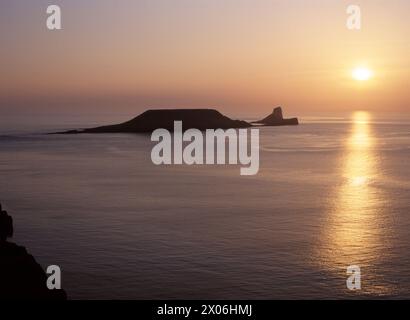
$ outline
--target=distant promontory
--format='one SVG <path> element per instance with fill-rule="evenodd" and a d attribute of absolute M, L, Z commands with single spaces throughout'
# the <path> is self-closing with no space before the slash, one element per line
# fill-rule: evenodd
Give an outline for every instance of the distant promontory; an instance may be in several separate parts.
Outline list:
<path fill-rule="evenodd" d="M 66 131 L 59 133 L 66 134 L 95 133 L 149 133 L 159 128 L 161 128 L 173 131 L 174 125 L 174 121 L 182 121 L 183 126 L 183 130 L 195 128 L 200 130 L 213 129 L 246 128 L 251 127 L 254 125 L 246 121 L 229 119 L 218 111 L 213 109 L 157 109 L 155 110 L 149 110 L 126 122 L 118 124 L 97 127 L 93 128 Z M 268 126 L 293 125 L 298 123 L 298 119 L 282 119 L 282 108 L 275 108 L 273 114 L 255 123 L 259 125 Z"/>

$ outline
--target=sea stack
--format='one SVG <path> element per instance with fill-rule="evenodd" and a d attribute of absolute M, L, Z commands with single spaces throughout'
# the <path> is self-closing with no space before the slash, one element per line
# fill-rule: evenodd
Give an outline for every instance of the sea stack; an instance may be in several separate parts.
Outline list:
<path fill-rule="evenodd" d="M 260 124 L 266 126 L 281 126 L 296 125 L 300 124 L 297 118 L 293 118 L 285 119 L 283 117 L 283 112 L 281 107 L 276 107 L 270 115 L 261 120 L 254 122 L 256 124 Z"/>

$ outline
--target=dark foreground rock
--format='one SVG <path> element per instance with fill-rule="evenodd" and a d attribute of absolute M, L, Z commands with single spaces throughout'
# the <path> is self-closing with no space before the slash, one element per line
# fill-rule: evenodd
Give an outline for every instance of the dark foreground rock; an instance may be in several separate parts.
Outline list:
<path fill-rule="evenodd" d="M 49 290 L 46 284 L 47 280 L 47 276 L 43 269 L 27 251 L 24 247 L 15 244 L 7 241 L 13 234 L 13 223 L 12 218 L 8 215 L 6 211 L 3 211 L 0 203 L 0 300 L 66 300 L 67 296 L 64 290 Z"/>
<path fill-rule="evenodd" d="M 283 119 L 283 112 L 281 107 L 278 107 L 273 110 L 272 114 L 261 120 L 254 122 L 256 124 L 261 124 L 267 126 L 281 126 L 294 125 L 298 125 L 299 123 L 298 119 L 296 118 Z"/>
<path fill-rule="evenodd" d="M 129 121 L 120 124 L 97 127 L 88 129 L 67 131 L 62 133 L 70 134 L 85 133 L 149 133 L 159 128 L 166 129 L 170 131 L 174 131 L 174 121 L 182 121 L 183 125 L 183 130 L 194 128 L 199 130 L 214 129 L 245 128 L 252 125 L 245 121 L 233 120 L 223 115 L 216 110 L 210 109 L 163 109 L 161 110 L 149 110 Z"/>

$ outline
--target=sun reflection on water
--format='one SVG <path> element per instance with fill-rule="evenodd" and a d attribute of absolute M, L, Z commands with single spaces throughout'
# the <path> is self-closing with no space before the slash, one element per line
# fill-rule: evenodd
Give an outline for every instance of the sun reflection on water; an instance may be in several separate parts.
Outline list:
<path fill-rule="evenodd" d="M 370 274 L 377 264 L 381 263 L 386 250 L 384 243 L 386 219 L 383 207 L 384 196 L 380 189 L 375 186 L 374 181 L 378 180 L 379 170 L 379 163 L 375 150 L 376 140 L 372 134 L 369 114 L 364 112 L 358 112 L 353 115 L 352 129 L 345 145 L 345 156 L 341 167 L 342 183 L 338 186 L 333 199 L 331 200 L 329 214 L 324 226 L 324 235 L 321 239 L 322 243 L 319 250 L 320 262 L 322 266 L 331 272 L 336 272 L 342 277 L 346 277 L 346 268 L 350 265 L 358 265 L 362 268 L 363 278 L 368 280 L 365 289 L 366 293 L 375 294 L 388 294 L 390 289 L 379 281 L 380 279 Z"/>

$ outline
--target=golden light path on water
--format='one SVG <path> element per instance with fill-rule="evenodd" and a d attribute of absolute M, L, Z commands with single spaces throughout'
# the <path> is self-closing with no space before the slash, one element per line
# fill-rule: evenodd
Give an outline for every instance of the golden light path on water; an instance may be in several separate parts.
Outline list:
<path fill-rule="evenodd" d="M 390 289 L 377 272 L 377 265 L 381 264 L 386 257 L 387 247 L 385 241 L 386 232 L 388 228 L 388 218 L 383 210 L 385 201 L 383 193 L 374 183 L 380 178 L 380 165 L 375 149 L 377 142 L 372 133 L 370 115 L 365 112 L 356 112 L 353 116 L 352 126 L 350 135 L 346 141 L 344 149 L 345 153 L 340 170 L 342 182 L 336 189 L 335 194 L 330 200 L 328 216 L 323 227 L 324 231 L 319 251 L 319 259 L 321 266 L 331 273 L 335 272 L 342 278 L 347 278 L 346 268 L 351 265 L 359 265 L 362 273 L 362 293 L 378 295 L 389 294 Z"/>

